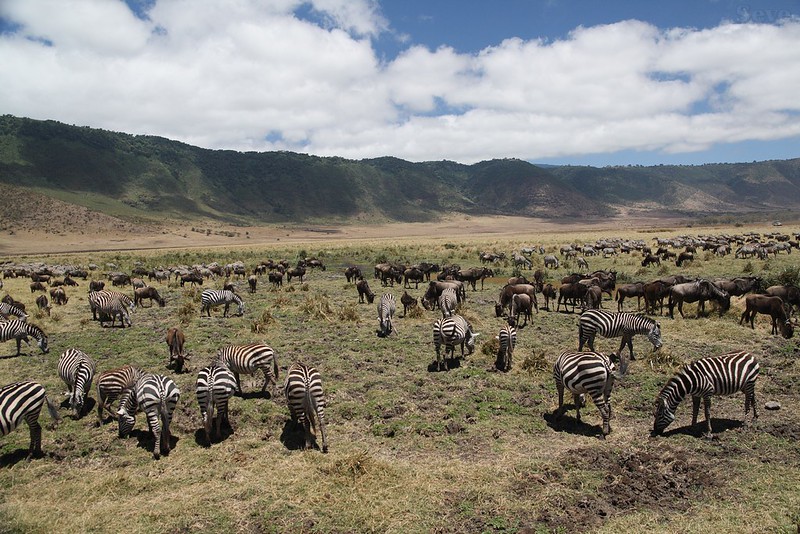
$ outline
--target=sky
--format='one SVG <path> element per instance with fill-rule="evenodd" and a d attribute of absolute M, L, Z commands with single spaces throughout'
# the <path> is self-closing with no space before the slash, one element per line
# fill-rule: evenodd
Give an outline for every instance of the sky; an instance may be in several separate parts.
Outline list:
<path fill-rule="evenodd" d="M 353 159 L 392 156 L 412 161 L 450 160 L 468 164 L 494 158 L 516 158 L 545 164 L 610 165 L 696 164 L 798 158 L 800 147 L 800 0 L 729 1 L 721 0 L 640 1 L 542 0 L 0 0 L 0 113 L 137 134 L 156 135 L 207 148 L 246 151 L 282 150 Z"/>

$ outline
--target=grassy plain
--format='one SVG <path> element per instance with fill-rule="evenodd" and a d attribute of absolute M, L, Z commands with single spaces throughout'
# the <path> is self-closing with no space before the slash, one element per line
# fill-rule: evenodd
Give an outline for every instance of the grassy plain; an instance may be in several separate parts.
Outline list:
<path fill-rule="evenodd" d="M 767 319 L 758 318 L 755 331 L 739 325 L 740 298 L 724 316 L 695 317 L 695 306 L 686 305 L 687 318 L 661 319 L 665 347 L 657 354 L 643 337 L 634 339 L 637 356 L 628 376 L 615 386 L 613 432 L 605 441 L 598 440 L 600 417 L 593 405 L 583 410 L 583 424 L 575 421 L 572 409 L 560 422 L 550 417 L 557 403 L 550 366 L 562 349 L 577 347 L 577 315 L 541 310 L 519 334 L 513 369 L 507 374 L 491 371 L 493 339 L 503 322 L 492 313 L 498 291 L 513 268 L 501 263 L 483 291 L 470 292 L 462 312 L 481 334 L 476 352 L 451 372 L 427 372 L 434 357 L 430 328 L 439 312 L 414 313 L 396 319 L 397 335 L 378 339 L 375 305 L 358 304 L 355 287 L 344 279 L 344 266 L 361 265 L 374 291 L 402 295 L 402 287 L 384 288 L 371 278 L 371 266 L 380 260 L 454 262 L 466 267 L 477 265 L 480 250 L 510 251 L 540 243 L 550 251 L 562 244 L 616 236 L 646 239 L 687 233 L 738 232 L 740 228 L 642 230 L 623 229 L 422 238 L 318 239 L 305 242 L 171 250 L 28 255 L 12 260 L 105 265 L 110 262 L 127 271 L 138 261 L 150 266 L 243 260 L 249 267 L 261 260 L 317 255 L 329 268 L 273 291 L 263 277 L 255 294 L 246 293 L 246 281 L 237 282 L 247 307 L 244 317 L 200 317 L 199 289 L 156 284 L 168 306 L 136 308 L 131 329 L 105 328 L 90 320 L 85 285 L 71 290 L 68 305 L 54 308 L 51 316 L 31 317 L 50 334 L 51 353 L 43 355 L 33 345 L 19 357 L 0 358 L 0 384 L 31 378 L 44 384 L 52 398 L 64 399 L 55 364 L 65 348 L 78 347 L 96 359 L 100 372 L 129 362 L 150 371 L 172 375 L 183 392 L 173 421 L 174 451 L 159 461 L 151 460 L 152 438 L 140 413 L 133 437 L 119 440 L 114 423 L 97 427 L 94 410 L 75 422 L 62 406 L 63 424 L 43 432 L 44 459 L 24 461 L 29 436 L 24 426 L 0 440 L 0 530 L 12 532 L 190 532 L 312 532 L 645 532 L 795 532 L 800 524 L 800 412 L 797 408 L 799 371 L 797 341 L 770 335 Z M 292 431 L 284 398 L 262 398 L 259 377 L 243 377 L 245 395 L 231 400 L 233 433 L 205 448 L 200 439 L 200 416 L 194 396 L 195 374 L 223 344 L 254 342 L 268 343 L 278 354 L 282 379 L 290 362 L 302 360 L 321 370 L 327 395 L 330 454 L 298 450 L 302 435 Z M 743 397 L 715 398 L 712 409 L 717 440 L 699 439 L 689 426 L 691 406 L 686 400 L 665 437 L 650 438 L 652 403 L 661 386 L 681 363 L 735 349 L 746 349 L 758 355 L 763 369 L 757 386 L 758 424 L 754 432 L 742 426 Z M 682 272 L 697 276 L 759 274 L 769 281 L 797 264 L 797 253 L 763 261 L 720 258 L 703 253 Z M 680 272 L 674 264 L 643 270 L 638 254 L 613 258 L 589 258 L 590 268 L 617 269 L 620 284 Z M 179 324 L 186 333 L 191 372 L 175 376 L 166 366 L 165 331 Z M 6 278 L 4 290 L 35 310 L 28 280 Z M 616 350 L 618 340 L 599 339 L 598 350 Z M 552 282 L 568 273 L 570 266 L 546 273 Z M 779 400 L 782 410 L 764 411 L 766 400 Z M 1 355 L 14 354 L 12 342 L 0 345 Z M 408 291 L 419 298 L 424 287 Z M 222 287 L 221 279 L 203 286 Z"/>

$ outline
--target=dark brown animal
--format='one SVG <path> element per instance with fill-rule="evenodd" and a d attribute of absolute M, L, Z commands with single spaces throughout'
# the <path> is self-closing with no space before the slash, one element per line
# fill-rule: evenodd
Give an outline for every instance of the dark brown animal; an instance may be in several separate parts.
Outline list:
<path fill-rule="evenodd" d="M 30 287 L 31 293 L 35 293 L 37 291 L 46 291 L 46 287 L 42 282 L 38 281 L 30 283 Z"/>
<path fill-rule="evenodd" d="M 375 295 L 371 290 L 367 281 L 362 278 L 356 284 L 356 288 L 358 292 L 359 299 L 359 303 L 364 303 L 365 296 L 368 303 L 373 303 Z"/>
<path fill-rule="evenodd" d="M 68 276 L 66 276 L 63 281 L 64 285 L 78 287 L 79 285 L 78 283 Z"/>
<path fill-rule="evenodd" d="M 203 277 L 198 273 L 191 273 L 187 274 L 181 275 L 180 280 L 180 286 L 183 287 L 185 283 L 189 283 L 193 286 L 198 285 L 203 285 Z"/>
<path fill-rule="evenodd" d="M 111 281 L 113 286 L 123 286 L 131 284 L 131 277 L 126 274 L 120 273 L 112 276 Z"/>
<path fill-rule="evenodd" d="M 184 351 L 185 336 L 181 329 L 176 327 L 173 327 L 167 330 L 166 340 L 169 350 L 169 361 L 167 367 L 174 366 L 176 373 L 182 373 L 185 363 L 189 358 L 187 354 Z"/>
<path fill-rule="evenodd" d="M 409 308 L 418 307 L 418 300 L 407 293 L 405 290 L 400 299 L 404 309 L 403 316 L 404 318 L 407 314 Z"/>
<path fill-rule="evenodd" d="M 507 283 L 508 285 L 525 284 L 529 284 L 531 283 L 526 277 L 521 275 L 521 276 L 512 277 L 508 279 Z"/>
<path fill-rule="evenodd" d="M 410 282 L 415 282 L 415 288 L 418 288 L 418 284 L 424 281 L 425 275 L 421 270 L 415 267 L 412 267 L 405 270 L 403 274 L 404 286 L 406 288 L 410 288 Z"/>
<path fill-rule="evenodd" d="M 345 271 L 345 276 L 349 284 L 352 281 L 358 280 L 359 278 L 363 278 L 363 274 L 360 268 L 356 266 L 349 266 Z"/>
<path fill-rule="evenodd" d="M 306 268 L 301 266 L 296 267 L 291 269 L 286 270 L 287 281 L 291 284 L 292 278 L 299 278 L 300 282 L 303 283 L 303 278 L 306 273 Z"/>
<path fill-rule="evenodd" d="M 147 287 L 135 289 L 134 294 L 134 305 L 143 305 L 143 299 L 150 299 L 150 304 L 152 307 L 152 302 L 155 300 L 161 308 L 165 306 L 165 301 L 159 294 L 157 290 L 153 287 L 147 286 Z"/>
<path fill-rule="evenodd" d="M 563 301 L 564 307 L 564 311 L 567 312 L 567 307 L 568 303 L 571 304 L 573 313 L 578 301 L 582 302 L 588 289 L 588 286 L 577 282 L 561 284 L 559 290 L 559 294 L 556 311 L 558 312 Z"/>
<path fill-rule="evenodd" d="M 694 255 L 692 252 L 688 252 L 684 251 L 685 252 L 681 252 L 677 259 L 676 264 L 676 266 L 681 267 L 684 262 L 688 261 L 693 261 L 694 259 Z"/>
<path fill-rule="evenodd" d="M 754 318 L 757 313 L 765 314 L 770 316 L 772 320 L 772 334 L 778 334 L 778 327 L 783 338 L 790 339 L 793 335 L 793 327 L 791 323 L 788 307 L 780 297 L 754 294 L 746 297 L 746 308 L 740 319 L 740 324 L 747 320 L 754 330 Z"/>
<path fill-rule="evenodd" d="M 656 306 L 659 307 L 659 314 L 663 314 L 664 300 L 669 294 L 669 290 L 672 285 L 662 280 L 657 280 L 643 285 L 643 289 L 645 304 L 645 313 L 653 315 L 656 314 Z"/>
<path fill-rule="evenodd" d="M 68 298 L 63 287 L 57 287 L 50 290 L 50 296 L 53 304 L 60 305 L 64 305 L 68 302 Z"/>
<path fill-rule="evenodd" d="M 544 309 L 550 310 L 550 301 L 557 301 L 557 292 L 554 286 L 550 282 L 542 287 L 541 291 L 544 297 Z"/>
<path fill-rule="evenodd" d="M 775 286 L 771 286 L 766 289 L 765 294 L 769 296 L 775 296 L 780 297 L 788 306 L 800 307 L 800 288 L 792 285 L 777 285 Z"/>
<path fill-rule="evenodd" d="M 256 292 L 257 284 L 257 276 L 251 274 L 248 278 L 248 284 L 250 293 L 254 293 Z"/>
<path fill-rule="evenodd" d="M 519 293 L 512 296 L 510 317 L 514 317 L 514 325 L 519 325 L 519 317 L 522 313 L 524 317 L 524 322 L 523 327 L 532 317 L 532 305 L 533 303 L 531 297 L 525 293 Z"/>
<path fill-rule="evenodd" d="M 459 270 L 456 274 L 455 279 L 466 283 L 472 287 L 473 291 L 476 291 L 476 281 L 481 280 L 481 289 L 484 290 L 484 282 L 485 278 L 494 276 L 494 272 L 490 269 L 485 267 L 475 267 L 465 270 Z"/>
<path fill-rule="evenodd" d="M 278 271 L 271 271 L 268 275 L 268 279 L 271 284 L 275 288 L 282 286 L 283 280 L 283 273 Z"/>
<path fill-rule="evenodd" d="M 511 310 L 513 295 L 518 294 L 526 294 L 530 297 L 533 307 L 538 314 L 538 305 L 536 297 L 536 286 L 529 284 L 517 284 L 515 285 L 507 285 L 502 288 L 499 295 L 498 302 L 501 310 L 507 308 L 509 309 L 509 315 L 511 315 Z"/>
<path fill-rule="evenodd" d="M 661 260 L 658 256 L 650 254 L 649 254 L 642 260 L 641 265 L 644 267 L 648 266 L 652 264 L 655 264 L 660 266 L 661 262 Z"/>
<path fill-rule="evenodd" d="M 730 295 L 707 280 L 702 279 L 694 282 L 689 282 L 675 285 L 670 288 L 668 305 L 670 318 L 674 318 L 673 311 L 677 303 L 679 313 L 684 317 L 682 307 L 684 302 L 698 302 L 698 318 L 705 310 L 705 301 L 710 300 L 716 301 L 719 305 L 719 313 L 721 315 L 730 308 Z"/>
<path fill-rule="evenodd" d="M 440 281 L 430 281 L 429 286 L 422 298 L 422 306 L 429 310 L 434 310 L 438 305 L 438 299 L 444 289 L 449 288 L 455 289 L 458 303 L 462 303 L 466 298 L 466 293 L 464 283 L 457 280 L 446 280 Z"/>
<path fill-rule="evenodd" d="M 47 296 L 43 294 L 37 297 L 36 302 L 38 309 L 50 316 L 51 308 L 48 302 Z"/>
<path fill-rule="evenodd" d="M 637 311 L 639 311 L 641 307 L 641 299 L 644 295 L 644 282 L 637 282 L 630 284 L 625 284 L 618 287 L 616 293 L 616 300 L 618 304 L 618 311 L 623 312 L 623 303 L 625 298 L 630 298 L 637 297 Z"/>
<path fill-rule="evenodd" d="M 105 286 L 105 282 L 100 280 L 92 280 L 89 284 L 89 292 L 101 291 L 103 290 Z"/>

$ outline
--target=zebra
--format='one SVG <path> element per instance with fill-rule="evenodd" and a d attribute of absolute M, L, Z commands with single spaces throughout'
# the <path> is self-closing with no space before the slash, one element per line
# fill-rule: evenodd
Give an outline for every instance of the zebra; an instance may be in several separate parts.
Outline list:
<path fill-rule="evenodd" d="M 131 327 L 130 310 L 135 309 L 135 304 L 133 300 L 123 293 L 114 291 L 104 290 L 89 293 L 88 299 L 94 320 L 99 320 L 102 327 L 104 322 L 111 318 L 112 329 L 118 316 L 123 329 L 126 323 Z"/>
<path fill-rule="evenodd" d="M 563 401 L 565 387 L 573 394 L 577 421 L 581 421 L 580 410 L 585 404 L 585 394 L 589 393 L 602 416 L 602 439 L 611 432 L 610 421 L 612 415 L 610 399 L 615 378 L 621 377 L 625 372 L 624 366 L 619 374 L 612 360 L 617 358 L 613 353 L 608 356 L 593 351 L 589 352 L 577 352 L 566 350 L 560 354 L 554 365 L 553 376 L 558 394 L 558 407 L 554 415 L 556 419 L 561 418 L 566 410 Z"/>
<path fill-rule="evenodd" d="M 132 388 L 125 389 L 121 395 L 119 408 L 117 412 L 120 438 L 128 436 L 132 430 L 135 423 L 135 415 L 138 410 L 144 412 L 147 419 L 148 425 L 154 436 L 154 446 L 153 455 L 155 459 L 159 459 L 162 451 L 167 455 L 170 451 L 170 424 L 174 410 L 180 397 L 180 390 L 171 378 L 162 375 L 144 374 L 135 384 Z"/>
<path fill-rule="evenodd" d="M 449 317 L 454 315 L 457 307 L 458 300 L 456 290 L 448 287 L 442 290 L 438 300 L 438 304 L 443 318 Z"/>
<path fill-rule="evenodd" d="M 35 338 L 42 353 L 49 353 L 48 338 L 41 328 L 34 324 L 26 322 L 20 319 L 10 320 L 11 321 L 0 322 L 0 342 L 4 342 L 15 338 L 17 349 L 16 356 L 20 356 L 21 352 L 21 342 L 24 341 L 29 345 L 29 340 L 28 336 Z"/>
<path fill-rule="evenodd" d="M 456 314 L 450 317 L 439 319 L 433 324 L 433 342 L 435 346 L 436 356 L 437 370 L 448 370 L 447 357 L 448 352 L 454 359 L 455 344 L 460 344 L 462 357 L 464 357 L 464 346 L 467 345 L 467 354 L 472 354 L 474 351 L 476 337 L 480 334 L 472 332 L 472 327 L 468 321 L 462 316 Z M 444 358 L 441 357 L 440 350 L 442 344 L 445 344 Z"/>
<path fill-rule="evenodd" d="M 201 316 L 204 312 L 210 317 L 211 308 L 224 304 L 224 310 L 223 317 L 227 317 L 229 309 L 231 303 L 236 303 L 238 306 L 238 315 L 243 315 L 245 307 L 241 297 L 231 290 L 226 290 L 204 289 L 201 295 Z"/>
<path fill-rule="evenodd" d="M 288 369 L 285 387 L 285 392 L 291 417 L 296 427 L 299 423 L 303 426 L 305 434 L 305 449 L 312 448 L 312 432 L 318 426 L 322 441 L 322 453 L 328 453 L 328 446 L 325 431 L 325 419 L 324 414 L 325 402 L 320 374 L 314 367 L 310 367 L 300 363 L 295 363 Z"/>
<path fill-rule="evenodd" d="M 377 307 L 378 317 L 380 325 L 380 329 L 377 333 L 378 337 L 388 337 L 393 331 L 392 319 L 396 309 L 396 301 L 394 295 L 386 292 L 381 298 Z"/>
<path fill-rule="evenodd" d="M 0 301 L 0 316 L 1 316 L 7 319 L 11 316 L 13 316 L 24 322 L 26 322 L 28 318 L 28 314 L 20 308 L 11 303 L 5 302 Z"/>
<path fill-rule="evenodd" d="M 745 416 L 753 408 L 753 424 L 758 417 L 755 399 L 755 384 L 759 374 L 759 365 L 754 356 L 746 351 L 735 351 L 716 356 L 699 359 L 686 366 L 668 381 L 656 398 L 654 414 L 653 436 L 660 435 L 675 418 L 675 410 L 680 402 L 688 395 L 692 396 L 693 405 L 692 426 L 696 425 L 699 411 L 700 399 L 704 402 L 706 437 L 713 437 L 711 424 L 710 407 L 712 395 L 731 395 L 740 391 L 745 394 Z"/>
<path fill-rule="evenodd" d="M 583 350 L 584 344 L 588 345 L 590 351 L 594 351 L 594 341 L 596 334 L 610 338 L 622 336 L 622 340 L 617 353 L 621 355 L 623 348 L 628 345 L 631 360 L 635 360 L 632 343 L 632 338 L 638 334 L 645 334 L 656 350 L 662 346 L 660 326 L 658 322 L 644 315 L 625 312 L 613 313 L 595 309 L 591 309 L 583 312 L 580 317 L 578 330 L 579 338 L 579 351 Z"/>
<path fill-rule="evenodd" d="M 222 422 L 230 426 L 228 416 L 228 401 L 237 389 L 237 381 L 232 371 L 227 367 L 216 364 L 202 368 L 198 373 L 195 392 L 197 400 L 201 413 L 201 419 L 203 420 L 206 443 L 211 444 L 212 424 L 215 419 L 214 410 L 217 409 L 215 430 L 217 437 L 221 436 L 221 426 Z"/>
<path fill-rule="evenodd" d="M 126 388 L 132 388 L 136 383 L 145 374 L 142 370 L 127 364 L 119 368 L 110 370 L 100 374 L 97 378 L 96 383 L 96 387 L 98 400 L 97 404 L 98 426 L 102 425 L 103 417 L 103 410 L 108 411 L 117 420 L 116 412 L 112 408 L 111 403 L 118 399 Z"/>
<path fill-rule="evenodd" d="M 91 387 L 96 368 L 95 362 L 85 353 L 77 349 L 72 348 L 66 350 L 60 357 L 57 368 L 59 376 L 67 386 L 69 390 L 69 401 L 71 409 L 73 410 L 75 419 L 78 419 L 82 416 L 86 398 Z"/>
<path fill-rule="evenodd" d="M 513 353 L 516 343 L 517 330 L 514 325 L 509 324 L 501 328 L 500 332 L 496 338 L 499 342 L 499 346 L 495 366 L 500 371 L 506 372 L 511 370 Z"/>
<path fill-rule="evenodd" d="M 266 392 L 267 386 L 270 385 L 270 397 L 275 390 L 277 381 L 279 377 L 279 369 L 276 357 L 273 349 L 263 344 L 250 344 L 246 345 L 232 345 L 220 348 L 213 362 L 225 366 L 233 372 L 236 382 L 236 389 L 241 395 L 242 391 L 239 373 L 254 374 L 261 368 L 265 378 L 262 388 L 262 393 Z"/>
<path fill-rule="evenodd" d="M 0 436 L 5 436 L 15 429 L 24 418 L 29 428 L 30 434 L 30 442 L 28 458 L 42 456 L 41 445 L 41 425 L 37 422 L 43 404 L 46 402 L 49 414 L 57 423 L 62 420 L 57 411 L 57 407 L 46 395 L 45 389 L 41 384 L 30 381 L 14 383 L 0 387 Z"/>

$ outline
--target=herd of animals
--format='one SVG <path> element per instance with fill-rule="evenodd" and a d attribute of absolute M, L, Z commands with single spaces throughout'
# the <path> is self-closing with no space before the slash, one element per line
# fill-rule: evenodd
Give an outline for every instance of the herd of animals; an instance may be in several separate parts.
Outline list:
<path fill-rule="evenodd" d="M 544 279 L 563 263 L 588 269 L 588 256 L 639 253 L 644 267 L 673 259 L 679 267 L 692 259 L 699 249 L 737 257 L 763 257 L 798 249 L 798 234 L 748 234 L 733 236 L 683 236 L 667 240 L 657 239 L 655 252 L 644 241 L 602 240 L 581 246 L 565 245 L 558 250 L 561 259 L 539 247 L 524 247 L 509 257 L 489 251 L 479 254 L 480 267 L 464 269 L 457 265 L 381 263 L 374 266 L 373 282 L 387 288 L 377 303 L 378 337 L 392 336 L 397 301 L 388 287 L 402 283 L 404 316 L 420 302 L 407 291 L 423 283 L 422 307 L 442 313 L 431 329 L 436 358 L 430 369 L 446 372 L 456 361 L 455 347 L 461 347 L 461 358 L 474 352 L 478 333 L 458 311 L 470 288 L 477 292 L 477 283 L 496 277 L 491 266 L 503 262 L 518 271 L 533 268 L 532 256 L 539 253 L 549 270 L 536 269 L 530 281 L 522 274 L 509 278 L 499 291 L 494 312 L 506 321 L 497 334 L 496 371 L 510 371 L 519 330 L 539 309 L 537 293 L 544 297 L 543 310 L 580 307 L 577 350 L 564 350 L 555 361 L 553 375 L 558 395 L 557 418 L 565 413 L 564 390 L 572 392 L 578 421 L 588 393 L 602 416 L 602 438 L 611 432 L 611 394 L 615 380 L 624 376 L 634 355 L 633 337 L 644 334 L 657 351 L 662 345 L 660 323 L 650 315 L 662 314 L 665 298 L 670 318 L 676 306 L 683 317 L 683 302 L 698 302 L 698 314 L 703 313 L 706 300 L 716 302 L 721 314 L 730 308 L 730 296 L 745 296 L 745 309 L 739 321 L 753 323 L 756 313 L 770 314 L 773 334 L 792 337 L 792 308 L 800 306 L 800 290 L 795 286 L 762 287 L 759 277 L 743 276 L 725 279 L 692 279 L 679 275 L 616 286 L 616 272 L 603 270 L 570 274 L 555 283 Z M 226 279 L 223 289 L 202 289 L 200 313 L 210 317 L 212 309 L 222 305 L 224 318 L 234 303 L 240 316 L 245 313 L 245 301 L 232 280 L 247 280 L 247 290 L 254 294 L 263 275 L 275 289 L 295 277 L 302 282 L 309 270 L 327 268 L 319 259 L 305 258 L 292 268 L 287 261 L 265 261 L 248 269 L 243 262 L 150 269 L 138 264 L 130 274 L 111 269 L 101 281 L 97 265 L 83 267 L 5 263 L 3 277 L 29 277 L 31 293 L 49 291 L 53 306 L 68 303 L 65 287 L 78 287 L 77 278 L 87 285 L 90 312 L 100 324 L 132 326 L 131 312 L 147 298 L 162 307 L 167 304 L 156 288 L 144 282 L 177 282 L 193 286 L 220 277 Z M 120 438 L 131 433 L 137 412 L 143 412 L 154 437 L 154 458 L 170 451 L 170 422 L 181 393 L 172 378 L 127 365 L 98 374 L 92 357 L 72 347 L 59 356 L 56 372 L 69 389 L 69 405 L 76 419 L 82 417 L 93 381 L 96 385 L 98 425 L 109 415 L 118 422 Z M 674 419 L 677 405 L 689 395 L 693 401 L 692 426 L 697 422 L 700 400 L 704 401 L 706 435 L 711 435 L 710 396 L 745 393 L 745 416 L 751 407 L 756 420 L 755 385 L 760 366 L 753 355 L 744 350 L 696 360 L 678 372 L 662 389 L 655 402 L 653 434 L 660 434 Z M 263 344 L 222 346 L 210 364 L 198 371 L 195 392 L 208 444 L 228 421 L 228 399 L 241 392 L 240 373 L 264 373 L 263 393 L 277 394 L 278 366 L 273 349 Z M 318 432 L 323 453 L 327 451 L 322 380 L 317 369 L 296 362 L 289 367 L 283 389 L 292 421 L 304 428 L 306 449 L 314 446 Z M 42 455 L 39 414 L 45 404 L 54 420 L 62 419 L 41 384 L 29 380 L 0 387 L 0 435 L 7 435 L 24 420 L 30 428 L 29 457 Z M 25 304 L 7 294 L 0 303 L 0 342 L 16 340 L 16 357 L 21 355 L 21 342 L 34 338 L 43 354 L 49 351 L 47 333 L 29 320 Z M 166 337 L 172 367 L 180 374 L 187 356 L 184 350 L 185 334 L 178 328 L 169 328 Z M 376 296 L 361 268 L 351 264 L 343 274 L 355 287 L 359 301 L 373 303 Z M 617 352 L 606 355 L 594 350 L 595 337 L 622 338 Z M 625 298 L 637 297 L 637 312 L 645 300 L 644 314 L 622 311 Z M 34 300 L 41 313 L 50 313 L 51 303 L 43 292 Z M 617 312 L 602 310 L 604 293 L 617 299 Z M 132 298 L 124 289 L 130 284 L 134 291 Z M 107 280 L 115 289 L 104 288 Z"/>

